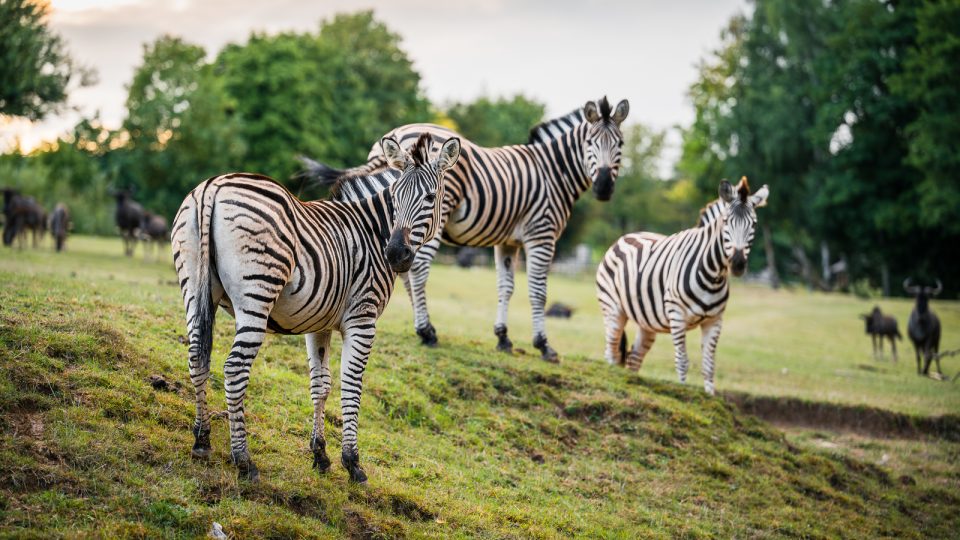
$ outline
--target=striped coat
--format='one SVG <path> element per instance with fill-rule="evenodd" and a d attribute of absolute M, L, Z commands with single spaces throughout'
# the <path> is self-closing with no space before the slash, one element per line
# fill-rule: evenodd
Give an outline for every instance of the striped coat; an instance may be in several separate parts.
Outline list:
<path fill-rule="evenodd" d="M 606 330 L 605 358 L 608 362 L 624 364 L 638 370 L 658 333 L 670 333 L 673 339 L 676 368 L 680 381 L 685 383 L 688 366 L 685 337 L 688 330 L 699 326 L 702 330 L 702 363 L 705 391 L 714 394 L 715 353 L 729 292 L 728 272 L 740 276 L 745 270 L 756 222 L 755 208 L 764 205 L 768 194 L 766 185 L 752 196 L 745 177 L 735 189 L 727 181 L 720 185 L 720 202 L 709 205 L 701 215 L 700 225 L 669 236 L 646 232 L 625 234 L 607 251 L 597 271 L 597 291 Z M 638 325 L 634 348 L 627 355 L 624 328 L 628 320 Z"/>
<path fill-rule="evenodd" d="M 386 138 L 381 142 L 389 165 L 402 171 L 398 182 L 366 199 L 348 203 L 328 201 L 303 202 L 268 177 L 248 174 L 229 174 L 205 180 L 186 197 L 174 221 L 171 242 L 186 313 L 189 342 L 189 368 L 196 395 L 195 443 L 192 455 L 202 458 L 210 453 L 210 426 L 206 400 L 206 383 L 209 377 L 213 319 L 218 305 L 235 318 L 235 338 L 223 369 L 231 437 L 231 456 L 243 479 L 257 480 L 258 472 L 247 450 L 244 400 L 253 361 L 268 332 L 305 335 L 314 409 L 314 428 L 310 443 L 314 456 L 314 466 L 322 472 L 331 466 L 325 451 L 324 406 L 331 387 L 329 352 L 331 331 L 339 331 L 343 338 L 340 376 L 343 425 L 341 462 L 355 482 L 367 479 L 358 461 L 357 430 L 363 375 L 374 339 L 377 320 L 390 298 L 396 274 L 408 270 L 419 247 L 436 234 L 440 214 L 437 198 L 442 196 L 442 175 L 458 159 L 459 141 L 452 139 L 444 144 L 436 160 L 429 160 L 426 137 L 405 153 L 396 141 Z"/>
<path fill-rule="evenodd" d="M 461 246 L 494 247 L 498 280 L 498 310 L 494 329 L 500 351 L 512 352 L 512 344 L 507 334 L 507 308 L 514 289 L 514 267 L 521 247 L 525 250 L 533 325 L 533 342 L 546 360 L 557 361 L 558 355 L 548 344 L 544 316 L 547 274 L 553 259 L 555 244 L 565 227 L 575 202 L 591 185 L 598 200 L 609 200 L 619 171 L 622 141 L 620 126 L 628 114 L 629 106 L 624 99 L 613 109 L 604 98 L 597 103 L 591 102 L 565 116 L 546 122 L 532 129 L 529 144 L 492 148 L 485 148 L 464 140 L 461 159 L 446 177 L 442 234 L 420 251 L 410 272 L 404 279 L 414 310 L 414 327 L 424 344 L 436 345 L 437 336 L 428 314 L 425 290 L 430 264 L 441 242 Z M 308 160 L 307 176 L 328 183 L 335 183 L 335 198 L 347 200 L 373 192 L 396 178 L 369 173 L 382 168 L 383 154 L 377 147 L 369 155 L 368 163 L 346 171 L 339 171 Z M 436 143 L 455 134 L 437 125 L 415 124 L 399 127 L 389 133 L 403 144 L 411 142 L 428 133 Z"/>

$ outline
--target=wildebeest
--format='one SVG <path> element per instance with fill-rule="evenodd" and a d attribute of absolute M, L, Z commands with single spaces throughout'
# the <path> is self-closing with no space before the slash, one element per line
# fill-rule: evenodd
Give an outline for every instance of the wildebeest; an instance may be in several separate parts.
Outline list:
<path fill-rule="evenodd" d="M 883 338 L 889 338 L 891 345 L 893 356 L 893 360 L 897 362 L 896 339 L 903 339 L 898 329 L 898 323 L 894 317 L 885 315 L 881 312 L 879 306 L 875 306 L 870 314 L 861 314 L 859 317 L 865 320 L 866 333 L 870 335 L 872 340 L 874 358 L 878 357 L 878 345 L 881 358 L 883 353 Z"/>
<path fill-rule="evenodd" d="M 151 241 L 156 247 L 157 254 L 160 250 L 160 247 L 169 240 L 169 232 L 167 219 L 162 216 L 152 213 L 148 211 L 144 211 L 140 226 L 140 236 L 144 243 L 144 258 L 146 259 L 150 250 L 149 249 Z"/>
<path fill-rule="evenodd" d="M 144 217 L 144 209 L 140 204 L 133 200 L 131 190 L 119 190 L 114 192 L 114 196 L 116 200 L 116 210 L 115 214 L 116 224 L 119 229 L 123 239 L 125 255 L 132 256 L 136 244 L 138 233 Z"/>
<path fill-rule="evenodd" d="M 908 334 L 915 348 L 918 374 L 928 375 L 931 362 L 935 359 L 937 363 L 937 372 L 942 376 L 938 354 L 941 331 L 940 321 L 934 312 L 929 309 L 929 299 L 938 295 L 942 292 L 942 283 L 937 279 L 937 287 L 923 287 L 911 284 L 909 278 L 904 281 L 903 286 L 905 291 L 916 298 L 915 306 L 910 316 L 908 324 Z M 921 371 L 921 353 L 925 363 Z"/>
<path fill-rule="evenodd" d="M 5 219 L 3 235 L 3 243 L 7 246 L 11 246 L 15 238 L 20 238 L 20 247 L 23 247 L 24 237 L 28 229 L 32 232 L 33 246 L 37 247 L 46 230 L 46 211 L 31 197 L 24 196 L 10 188 L 5 188 L 4 193 L 4 213 Z"/>
<path fill-rule="evenodd" d="M 55 242 L 55 248 L 58 253 L 64 249 L 66 238 L 70 228 L 70 214 L 66 205 L 62 203 L 58 203 L 53 212 L 50 219 L 50 230 Z"/>

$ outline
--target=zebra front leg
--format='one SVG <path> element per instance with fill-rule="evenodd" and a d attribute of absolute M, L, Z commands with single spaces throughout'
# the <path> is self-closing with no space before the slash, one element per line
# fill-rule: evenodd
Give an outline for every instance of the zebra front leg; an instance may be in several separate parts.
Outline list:
<path fill-rule="evenodd" d="M 685 337 L 686 331 L 686 323 L 681 314 L 677 310 L 668 311 L 668 316 L 670 320 L 670 327 L 675 353 L 675 365 L 678 377 L 679 383 L 685 383 L 688 370 L 688 360 Z"/>
<path fill-rule="evenodd" d="M 642 328 L 638 328 L 634 345 L 626 359 L 626 367 L 634 371 L 638 371 L 642 366 L 643 361 L 655 341 L 656 333 L 651 330 L 645 330 Z"/>
<path fill-rule="evenodd" d="M 249 456 L 245 424 L 244 401 L 252 364 L 265 338 L 265 327 L 267 319 L 251 315 L 241 308 L 236 310 L 236 333 L 231 351 L 224 364 L 224 382 L 231 437 L 231 459 L 239 471 L 239 478 L 255 482 L 259 479 L 259 471 Z"/>
<path fill-rule="evenodd" d="M 722 327 L 722 319 L 719 317 L 710 321 L 706 321 L 701 325 L 702 343 L 702 371 L 704 382 L 704 389 L 710 395 L 715 395 L 714 376 L 715 372 L 716 350 Z"/>
<path fill-rule="evenodd" d="M 499 245 L 494 248 L 495 263 L 497 274 L 498 304 L 497 316 L 494 328 L 494 332 L 498 339 L 497 350 L 501 352 L 512 353 L 512 342 L 508 337 L 507 322 L 508 306 L 514 290 L 514 264 L 518 250 L 518 246 Z"/>
<path fill-rule="evenodd" d="M 330 331 L 307 334 L 305 338 L 310 370 L 310 392 L 314 407 L 313 429 L 310 442 L 310 447 L 314 456 L 313 466 L 318 472 L 323 473 L 330 469 L 331 462 L 326 452 L 325 429 L 325 403 L 331 389 L 331 374 L 329 366 L 329 355 Z"/>
<path fill-rule="evenodd" d="M 414 312 L 414 324 L 416 333 L 421 339 L 421 343 L 429 347 L 435 347 L 438 342 L 436 331 L 430 321 L 426 298 L 426 285 L 429 275 L 430 265 L 440 245 L 439 233 L 435 238 L 424 244 L 418 251 L 414 262 L 409 272 L 403 276 L 404 285 L 408 292 Z"/>
<path fill-rule="evenodd" d="M 545 242 L 539 244 L 523 246 L 526 252 L 529 296 L 531 306 L 533 327 L 533 345 L 541 351 L 542 360 L 559 364 L 559 354 L 549 346 L 546 333 L 544 311 L 547 294 L 547 276 L 554 253 L 554 242 Z"/>
<path fill-rule="evenodd" d="M 348 472 L 352 482 L 365 483 L 368 478 L 360 465 L 358 442 L 358 422 L 362 391 L 362 379 L 375 335 L 376 318 L 356 318 L 351 321 L 352 326 L 343 331 L 343 347 L 341 359 L 341 405 L 343 422 L 341 463 Z"/>

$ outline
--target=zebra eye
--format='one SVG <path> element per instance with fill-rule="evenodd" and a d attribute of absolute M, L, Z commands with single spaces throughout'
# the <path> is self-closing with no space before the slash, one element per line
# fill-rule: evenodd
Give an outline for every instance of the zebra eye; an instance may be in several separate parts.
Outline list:
<path fill-rule="evenodd" d="M 431 194 L 427 194 L 424 198 L 424 202 L 432 204 L 436 200 L 436 195 L 432 193 L 429 193 Z"/>

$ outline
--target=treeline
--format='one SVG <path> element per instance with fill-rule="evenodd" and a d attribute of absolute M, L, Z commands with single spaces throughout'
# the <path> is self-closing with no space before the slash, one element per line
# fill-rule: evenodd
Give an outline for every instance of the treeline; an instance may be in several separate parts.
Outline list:
<path fill-rule="evenodd" d="M 723 46 L 701 64 L 699 78 L 690 91 L 697 119 L 685 133 L 680 173 L 691 178 L 703 193 L 714 193 L 717 178 L 748 175 L 754 184 L 771 184 L 770 208 L 761 216 L 762 235 L 771 241 L 772 249 L 757 255 L 773 254 L 777 273 L 798 276 L 813 287 L 830 288 L 842 284 L 840 271 L 851 277 L 855 288 L 900 292 L 900 282 L 908 276 L 923 280 L 941 279 L 952 297 L 960 288 L 960 132 L 960 1 L 900 1 L 850 0 L 835 2 L 779 0 L 754 0 L 752 14 L 732 19 L 723 34 Z"/>
<path fill-rule="evenodd" d="M 339 15 L 320 24 L 317 33 L 252 34 L 246 43 L 228 45 L 211 58 L 205 49 L 170 35 L 144 45 L 143 58 L 127 88 L 126 116 L 120 129 L 106 129 L 96 117 L 81 121 L 67 137 L 25 156 L 17 152 L 0 156 L 0 180 L 50 205 L 65 200 L 72 208 L 77 233 L 110 234 L 114 232 L 112 190 L 133 187 L 136 199 L 171 218 L 187 191 L 204 178 L 224 172 L 241 170 L 271 175 L 305 198 L 323 197 L 323 191 L 287 180 L 299 168 L 295 156 L 301 153 L 340 167 L 363 163 L 371 146 L 387 131 L 405 123 L 430 121 L 449 126 L 482 145 L 493 146 L 526 143 L 531 128 L 544 119 L 544 104 L 524 96 L 481 97 L 469 103 L 430 104 L 424 95 L 420 78 L 396 35 L 369 12 Z M 626 164 L 613 204 L 582 203 L 562 245 L 568 248 L 580 240 L 605 245 L 630 228 L 673 229 L 672 217 L 685 212 L 660 200 L 677 194 L 671 186 L 658 181 L 654 165 L 662 148 L 663 135 L 634 125 L 627 134 Z M 685 226 L 694 219 L 685 214 L 681 221 Z M 570 103 L 571 110 L 583 103 Z"/>

